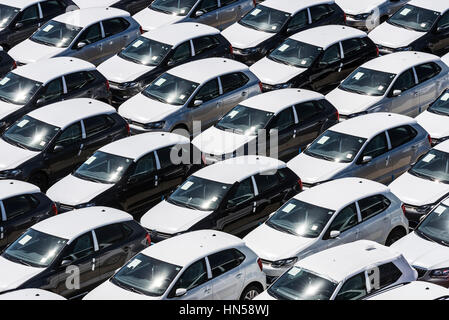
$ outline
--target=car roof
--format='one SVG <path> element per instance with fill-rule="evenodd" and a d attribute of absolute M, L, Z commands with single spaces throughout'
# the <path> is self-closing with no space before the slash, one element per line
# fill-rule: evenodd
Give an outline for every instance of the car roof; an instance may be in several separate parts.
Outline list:
<path fill-rule="evenodd" d="M 21 289 L 8 292 L 0 295 L 0 300 L 66 300 L 65 298 L 53 292 L 40 289 L 33 289 Z"/>
<path fill-rule="evenodd" d="M 421 281 L 415 281 L 409 283 L 397 286 L 382 292 L 369 298 L 369 300 L 424 300 L 422 299 L 430 300 L 434 300 L 440 298 L 449 296 L 449 290 L 442 286 L 432 283 Z"/>
<path fill-rule="evenodd" d="M 449 153 L 449 140 L 445 140 L 447 141 L 444 141 L 440 143 L 435 146 L 434 147 L 433 149 L 439 150 L 444 152 Z"/>
<path fill-rule="evenodd" d="M 416 52 L 410 51 L 408 52 L 398 52 L 378 57 L 369 61 L 362 65 L 362 67 L 389 73 L 400 74 L 414 66 L 434 61 L 442 61 L 438 56 L 432 54 L 421 52 Z"/>
<path fill-rule="evenodd" d="M 40 191 L 39 187 L 36 186 L 26 182 L 15 180 L 0 180 L 0 200 L 6 199 L 12 197 L 20 195 L 27 194 L 39 193 Z"/>
<path fill-rule="evenodd" d="M 389 261 L 393 261 L 399 258 L 401 254 L 394 250 L 372 241 L 365 240 L 361 240 L 328 249 L 314 254 L 303 259 L 295 264 L 298 266 L 332 279 L 337 282 L 341 282 L 349 276 L 359 272 L 370 266 L 377 265 Z"/>
<path fill-rule="evenodd" d="M 225 250 L 231 248 L 235 248 L 244 246 L 244 241 L 234 236 L 223 232 L 212 230 L 201 230 L 183 234 L 160 242 L 142 251 L 142 254 L 183 267 L 188 265 L 200 259 L 213 253 Z"/>
<path fill-rule="evenodd" d="M 95 66 L 89 62 L 77 58 L 69 57 L 59 57 L 55 58 L 47 59 L 41 61 L 21 66 L 11 72 L 19 75 L 45 84 L 50 81 L 63 75 L 83 71 L 87 71 L 94 70 Z"/>
<path fill-rule="evenodd" d="M 297 33 L 289 38 L 294 40 L 310 44 L 325 49 L 338 42 L 350 39 L 366 37 L 367 35 L 366 33 L 358 29 L 346 26 L 338 25 L 327 25 L 313 28 Z"/>
<path fill-rule="evenodd" d="M 240 103 L 241 105 L 274 113 L 276 114 L 290 106 L 309 101 L 325 99 L 324 95 L 313 91 L 302 89 L 283 89 L 279 90 L 276 90 L 261 94 L 248 99 Z"/>
<path fill-rule="evenodd" d="M 73 240 L 79 236 L 91 230 L 99 228 L 108 225 L 133 220 L 133 217 L 127 213 L 116 209 L 104 207 L 91 207 L 70 211 L 66 213 L 57 215 L 42 221 L 32 226 L 32 229 L 58 237 L 69 240 Z"/>
<path fill-rule="evenodd" d="M 103 20 L 110 19 L 118 17 L 129 17 L 131 14 L 123 10 L 109 7 L 105 8 L 100 8 L 96 7 L 94 8 L 87 8 L 68 12 L 54 18 L 53 20 L 71 25 L 82 27 L 86 27 Z"/>
<path fill-rule="evenodd" d="M 408 3 L 408 4 L 419 7 L 435 11 L 442 13 L 449 9 L 449 2 L 446 0 L 434 0 L 428 1 L 430 0 L 413 0 Z"/>
<path fill-rule="evenodd" d="M 417 123 L 417 121 L 410 117 L 393 113 L 386 113 L 380 112 L 378 113 L 373 113 L 364 115 L 341 122 L 330 128 L 329 130 L 337 132 L 351 135 L 368 139 L 370 139 L 380 133 L 393 128 L 404 125 L 413 125 Z"/>
<path fill-rule="evenodd" d="M 260 156 L 243 156 L 222 161 L 206 167 L 195 173 L 193 176 L 208 180 L 217 181 L 226 184 L 232 184 L 243 181 L 247 178 L 260 173 L 270 173 L 286 167 L 285 163 L 277 159 Z"/>
<path fill-rule="evenodd" d="M 112 5 L 119 1 L 120 0 L 73 0 L 73 1 L 78 7 L 82 9 L 82 8 L 101 7 L 107 7 Z"/>
<path fill-rule="evenodd" d="M 115 109 L 109 105 L 103 102 L 97 100 L 85 98 L 78 98 L 54 103 L 37 109 L 27 114 L 31 117 L 44 122 L 63 129 L 72 124 L 84 119 L 103 114 L 109 114 L 116 113 Z"/>
<path fill-rule="evenodd" d="M 335 210 L 339 210 L 356 201 L 375 195 L 385 193 L 391 191 L 388 187 L 380 183 L 365 179 L 355 178 L 343 178 L 324 183 L 303 192 L 294 197 L 295 199 L 322 207 L 328 209 Z"/>
<path fill-rule="evenodd" d="M 285 0 L 281 1 L 277 0 L 266 0 L 261 3 L 261 5 L 275 9 L 293 14 L 301 10 L 315 5 L 324 4 L 330 4 L 334 3 L 334 0 Z"/>
<path fill-rule="evenodd" d="M 199 23 L 185 22 L 186 23 L 170 24 L 172 25 L 163 26 L 157 29 L 146 32 L 143 36 L 162 43 L 168 44 L 174 47 L 186 41 L 194 38 L 206 36 L 219 34 L 221 32 L 219 30 L 213 27 L 203 24 Z"/>
<path fill-rule="evenodd" d="M 161 149 L 168 146 L 189 144 L 190 140 L 183 136 L 174 133 L 154 132 L 148 132 L 150 133 L 145 133 L 128 137 L 111 143 L 101 148 L 99 151 L 132 159 L 137 160 L 152 151 Z"/>
<path fill-rule="evenodd" d="M 208 58 L 189 62 L 174 68 L 168 71 L 169 74 L 201 84 L 222 75 L 231 73 L 236 72 L 247 72 L 249 69 L 249 67 L 242 63 L 238 62 L 234 60 L 223 58 Z"/>
<path fill-rule="evenodd" d="M 36 3 L 42 2 L 44 0 L 0 0 L 0 4 L 2 4 L 13 7 L 22 9 Z"/>

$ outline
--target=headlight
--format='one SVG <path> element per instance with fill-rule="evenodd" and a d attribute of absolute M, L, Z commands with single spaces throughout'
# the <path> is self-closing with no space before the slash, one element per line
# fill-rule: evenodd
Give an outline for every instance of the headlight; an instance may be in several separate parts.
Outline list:
<path fill-rule="evenodd" d="M 160 121 L 158 122 L 148 123 L 144 125 L 144 128 L 147 129 L 162 129 L 165 125 L 165 121 Z"/>
<path fill-rule="evenodd" d="M 449 278 L 449 268 L 441 268 L 443 269 L 432 270 L 430 273 L 430 277 L 435 278 L 441 278 L 445 279 Z"/>
<path fill-rule="evenodd" d="M 425 206 L 417 207 L 414 208 L 417 213 L 422 214 L 426 214 L 432 209 L 432 205 L 423 205 Z"/>
<path fill-rule="evenodd" d="M 368 114 L 368 111 L 362 111 L 364 112 L 355 113 L 348 116 L 348 118 L 353 118 Z"/>
<path fill-rule="evenodd" d="M 89 203 L 80 204 L 76 206 L 75 205 L 75 209 L 79 209 L 93 207 L 97 205 L 93 202 L 89 202 Z"/>
<path fill-rule="evenodd" d="M 18 169 L 12 169 L 14 170 L 9 170 L 1 171 L 0 173 L 0 177 L 3 178 L 16 178 L 22 174 L 22 170 Z"/>
<path fill-rule="evenodd" d="M 409 47 L 404 47 L 396 48 L 395 51 L 412 51 L 413 49 L 413 47 L 411 46 L 407 46 Z"/>
<path fill-rule="evenodd" d="M 140 86 L 140 83 L 138 82 L 128 82 L 120 84 L 120 87 L 125 89 L 132 88 L 136 88 Z"/>
<path fill-rule="evenodd" d="M 260 48 L 256 48 L 258 47 L 255 48 L 241 49 L 240 52 L 245 55 L 251 54 L 255 54 L 259 52 L 260 50 Z"/>
<path fill-rule="evenodd" d="M 290 258 L 276 261 L 271 264 L 272 267 L 275 268 L 279 268 L 288 267 L 294 264 L 299 259 L 296 257 L 292 257 L 294 258 Z"/>
<path fill-rule="evenodd" d="M 291 88 L 292 86 L 292 84 L 290 83 L 286 83 L 282 84 L 274 85 L 273 87 L 278 90 L 279 89 L 284 89 Z"/>
<path fill-rule="evenodd" d="M 355 16 L 355 19 L 358 20 L 365 20 L 369 18 L 374 12 L 375 11 L 371 11 L 370 13 L 359 14 Z"/>
<path fill-rule="evenodd" d="M 4 121 L 0 121 L 0 129 L 4 129 L 2 128 L 6 127 L 6 122 Z"/>

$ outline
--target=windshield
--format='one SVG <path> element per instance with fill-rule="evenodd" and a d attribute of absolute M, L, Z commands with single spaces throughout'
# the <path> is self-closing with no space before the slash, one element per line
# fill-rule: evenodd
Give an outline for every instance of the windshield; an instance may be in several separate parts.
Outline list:
<path fill-rule="evenodd" d="M 50 46 L 53 46 L 61 48 L 65 48 L 69 46 L 82 29 L 83 28 L 55 21 L 50 21 L 41 28 L 35 33 L 34 33 L 30 39 L 35 42 Z"/>
<path fill-rule="evenodd" d="M 449 154 L 435 149 L 432 149 L 431 151 L 413 166 L 409 171 L 410 174 L 429 180 L 449 184 Z"/>
<path fill-rule="evenodd" d="M 140 37 L 119 53 L 119 56 L 124 59 L 129 60 L 136 63 L 141 64 L 148 66 L 156 66 L 160 64 L 162 60 L 166 57 L 170 50 L 171 50 L 172 46 L 143 37 Z"/>
<path fill-rule="evenodd" d="M 388 23 L 408 29 L 422 32 L 426 32 L 430 30 L 438 18 L 440 13 L 436 11 L 429 10 L 411 5 L 406 5 L 394 14 L 388 21 Z"/>
<path fill-rule="evenodd" d="M 38 120 L 29 116 L 25 116 L 12 125 L 3 135 L 3 139 L 7 142 L 13 145 L 34 151 L 40 151 L 44 150 L 57 134 L 59 132 L 60 128 Z"/>
<path fill-rule="evenodd" d="M 67 240 L 50 235 L 33 229 L 30 229 L 8 247 L 5 251 L 2 256 L 8 260 L 35 267 L 46 267 L 50 265 L 59 254 L 66 244 Z"/>
<path fill-rule="evenodd" d="M 30 100 L 36 93 L 42 85 L 42 83 L 23 77 L 12 72 L 9 72 L 4 78 L 0 80 L 0 100 L 10 103 L 19 105 L 23 105 L 29 102 Z"/>
<path fill-rule="evenodd" d="M 276 33 L 281 30 L 290 17 L 289 13 L 281 11 L 261 5 L 259 5 L 251 11 L 240 20 L 239 24 L 258 30 L 271 33 Z"/>
<path fill-rule="evenodd" d="M 295 266 L 285 273 L 268 289 L 268 293 L 280 300 L 328 300 L 330 299 L 338 284 L 306 270 Z"/>
<path fill-rule="evenodd" d="M 150 6 L 149 8 L 160 12 L 182 16 L 186 16 L 190 12 L 193 7 L 199 0 L 155 0 Z"/>
<path fill-rule="evenodd" d="M 115 183 L 119 181 L 132 163 L 134 160 L 123 157 L 98 151 L 85 162 L 75 171 L 74 176 L 86 180 L 103 183 Z"/>
<path fill-rule="evenodd" d="M 287 233 L 303 237 L 312 238 L 317 238 L 325 227 L 333 215 L 335 211 L 324 208 L 300 201 L 295 199 L 291 199 L 274 214 L 266 223 L 269 226 L 274 229 Z"/>
<path fill-rule="evenodd" d="M 446 90 L 428 109 L 428 111 L 437 114 L 448 116 L 449 114 L 449 90 Z"/>
<path fill-rule="evenodd" d="M 173 105 L 184 105 L 199 85 L 198 83 L 192 82 L 172 75 L 168 73 L 161 76 L 151 83 L 143 92 L 144 95 L 154 100 Z"/>
<path fill-rule="evenodd" d="M 419 226 L 416 231 L 419 235 L 423 235 L 427 238 L 449 247 L 449 207 L 445 205 L 439 205 L 427 216 Z"/>
<path fill-rule="evenodd" d="M 230 189 L 231 185 L 221 183 L 193 176 L 192 176 L 186 180 L 168 199 L 168 202 L 180 206 L 184 206 L 193 209 L 205 211 L 211 211 L 216 210 L 227 193 Z"/>
<path fill-rule="evenodd" d="M 290 39 L 287 39 L 284 43 L 272 52 L 268 57 L 270 59 L 282 63 L 294 66 L 300 68 L 307 68 L 311 66 L 316 59 L 321 53 L 323 49 L 309 44 Z"/>
<path fill-rule="evenodd" d="M 9 24 L 15 17 L 20 11 L 20 9 L 19 8 L 11 7 L 6 5 L 0 4 L 0 28 L 4 28 L 8 26 Z"/>
<path fill-rule="evenodd" d="M 237 134 L 252 135 L 256 135 L 259 130 L 265 128 L 274 115 L 274 113 L 248 107 L 240 105 L 238 105 L 221 119 L 215 127 L 221 130 L 230 130 Z"/>
<path fill-rule="evenodd" d="M 338 87 L 343 90 L 360 94 L 372 96 L 383 96 L 386 92 L 395 78 L 396 74 L 389 73 L 363 68 L 359 68 L 350 75 L 350 76 L 343 81 L 343 83 Z"/>
<path fill-rule="evenodd" d="M 124 289 L 151 296 L 162 296 L 178 274 L 182 267 L 164 262 L 142 254 L 139 254 L 116 273 L 111 280 L 114 283 Z"/>
<path fill-rule="evenodd" d="M 367 139 L 332 131 L 329 130 L 313 142 L 305 152 L 307 155 L 325 160 L 346 163 L 351 163 L 359 152 L 362 146 L 363 146 Z"/>

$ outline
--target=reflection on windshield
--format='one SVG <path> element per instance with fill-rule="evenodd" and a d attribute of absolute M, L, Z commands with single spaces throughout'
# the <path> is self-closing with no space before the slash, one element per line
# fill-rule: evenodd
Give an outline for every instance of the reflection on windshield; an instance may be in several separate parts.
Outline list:
<path fill-rule="evenodd" d="M 276 33 L 280 31 L 290 17 L 289 13 L 281 11 L 261 5 L 259 5 L 251 11 L 241 19 L 238 23 L 245 26 L 258 30 L 271 33 Z"/>
<path fill-rule="evenodd" d="M 144 95 L 155 100 L 165 103 L 173 105 L 184 105 L 199 85 L 199 84 L 172 75 L 168 73 L 161 76 L 151 83 L 143 92 Z"/>
<path fill-rule="evenodd" d="M 443 183 L 449 184 L 449 154 L 439 150 L 433 149 L 425 156 L 412 167 L 409 171 L 410 174 L 430 180 Z"/>
<path fill-rule="evenodd" d="M 45 45 L 58 47 L 61 48 L 67 48 L 83 28 L 71 25 L 62 23 L 57 21 L 50 21 L 41 28 L 30 38 L 31 40 Z"/>
<path fill-rule="evenodd" d="M 19 8 L 11 7 L 6 5 L 0 4 L 0 28 L 4 28 L 8 26 L 9 24 L 16 16 L 20 11 L 20 9 Z"/>
<path fill-rule="evenodd" d="M 145 37 L 139 37 L 121 52 L 120 51 L 119 56 L 125 59 L 141 64 L 148 66 L 156 66 L 160 64 L 162 60 L 166 57 L 172 46 L 149 39 Z"/>
<path fill-rule="evenodd" d="M 23 105 L 29 102 L 39 89 L 41 87 L 42 83 L 23 77 L 14 73 L 15 72 L 9 72 L 4 78 L 0 80 L 0 100 L 3 100 L 5 102 L 11 103 L 19 105 Z"/>
<path fill-rule="evenodd" d="M 149 8 L 157 11 L 169 14 L 173 14 L 181 16 L 186 16 L 198 1 L 199 0 L 155 0 L 150 6 Z"/>
<path fill-rule="evenodd" d="M 347 91 L 365 95 L 376 96 L 383 96 L 396 76 L 396 74 L 388 73 L 360 67 L 355 71 L 346 79 L 343 82 L 339 87 L 341 89 Z"/>
<path fill-rule="evenodd" d="M 216 126 L 219 130 L 232 130 L 234 133 L 248 135 L 255 135 L 259 132 L 257 131 L 265 128 L 274 115 L 273 113 L 240 105 L 238 105 L 221 119 Z"/>
<path fill-rule="evenodd" d="M 272 52 L 268 57 L 269 59 L 286 64 L 294 66 L 300 68 L 309 68 L 320 54 L 322 52 L 322 48 L 318 47 L 291 39 L 287 39 L 284 43 Z"/>
<path fill-rule="evenodd" d="M 426 32 L 430 30 L 441 13 L 435 11 L 429 10 L 411 5 L 406 5 L 394 14 L 388 21 L 388 23 L 405 28 L 415 30 L 415 31 Z"/>
<path fill-rule="evenodd" d="M 438 114 L 443 115 L 449 115 L 449 90 L 446 90 L 438 99 L 438 100 L 433 103 L 428 109 L 429 112 Z"/>
<path fill-rule="evenodd" d="M 423 235 L 430 239 L 446 246 L 449 246 L 449 207 L 445 205 L 440 205 L 431 212 L 424 220 L 419 226 L 416 231 L 419 235 Z"/>

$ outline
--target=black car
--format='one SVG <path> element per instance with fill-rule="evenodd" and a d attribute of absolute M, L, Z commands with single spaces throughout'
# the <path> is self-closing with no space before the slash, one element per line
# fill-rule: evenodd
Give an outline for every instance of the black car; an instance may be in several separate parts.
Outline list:
<path fill-rule="evenodd" d="M 0 46 L 7 50 L 28 38 L 41 26 L 51 19 L 64 13 L 69 9 L 75 5 L 71 0 L 45 0 L 41 1 L 29 1 L 33 4 L 22 7 L 16 7 L 3 4 L 0 4 Z"/>
<path fill-rule="evenodd" d="M 35 186 L 27 183 L 15 180 L 2 180 L 0 183 L 0 204 L 1 208 L 0 227 L 0 250 L 16 240 L 24 232 L 30 227 L 36 223 L 59 213 L 55 203 L 53 202 Z"/>
<path fill-rule="evenodd" d="M 96 150 L 109 143 L 129 135 L 129 127 L 126 121 L 116 113 L 115 109 L 110 106 L 98 101 L 89 99 L 73 99 L 54 104 L 35 110 L 17 121 L 1 135 L 0 144 L 0 166 L 4 169 L 0 170 L 0 179 L 15 179 L 29 182 L 40 187 L 41 191 L 46 191 L 51 184 L 65 176 L 90 157 Z"/>
<path fill-rule="evenodd" d="M 298 32 L 319 26 L 333 24 L 345 24 L 346 18 L 344 11 L 334 2 L 324 3 L 314 5 L 307 7 L 299 1 L 287 1 L 267 0 L 267 4 L 263 3 L 258 5 L 238 22 L 223 31 L 223 35 L 230 41 L 234 48 L 234 53 L 236 60 L 250 65 L 259 60 L 290 36 Z"/>
<path fill-rule="evenodd" d="M 112 5 L 110 6 L 112 7 L 120 9 L 127 11 L 132 15 L 133 15 L 149 6 L 153 1 L 154 0 L 118 0 Z M 88 0 L 91 1 L 96 1 L 94 0 Z"/>
<path fill-rule="evenodd" d="M 0 50 L 0 78 L 2 78 L 11 71 L 15 69 L 17 66 L 17 65 L 14 59 L 4 51 L 2 50 Z"/>

